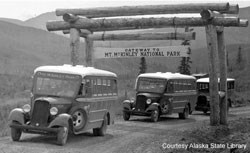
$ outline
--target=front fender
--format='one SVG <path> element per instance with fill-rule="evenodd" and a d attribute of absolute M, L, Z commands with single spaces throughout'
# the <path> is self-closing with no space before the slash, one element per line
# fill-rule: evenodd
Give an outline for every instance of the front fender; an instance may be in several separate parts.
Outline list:
<path fill-rule="evenodd" d="M 64 113 L 65 114 L 61 114 L 56 117 L 49 125 L 48 127 L 50 128 L 56 126 L 60 126 L 67 127 L 71 126 L 69 125 L 70 123 L 71 120 L 72 122 L 71 115 Z"/>
<path fill-rule="evenodd" d="M 158 103 L 152 103 L 146 110 L 146 112 L 150 112 L 150 111 L 158 109 L 159 105 Z"/>
<path fill-rule="evenodd" d="M 16 108 L 12 110 L 9 115 L 8 120 L 9 121 L 16 121 L 23 125 L 24 123 L 24 115 L 25 111 L 24 113 L 23 109 L 19 108 Z"/>
<path fill-rule="evenodd" d="M 131 102 L 128 100 L 124 100 L 123 103 L 123 109 L 125 109 L 131 111 Z"/>

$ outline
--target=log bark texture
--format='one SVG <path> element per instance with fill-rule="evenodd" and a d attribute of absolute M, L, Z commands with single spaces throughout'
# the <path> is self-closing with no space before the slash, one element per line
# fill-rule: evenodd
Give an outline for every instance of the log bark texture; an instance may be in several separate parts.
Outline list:
<path fill-rule="evenodd" d="M 86 66 L 91 66 L 92 68 L 93 64 L 93 50 L 94 52 L 93 47 L 94 44 L 92 39 L 87 36 L 85 39 L 85 48 L 86 46 L 85 51 L 85 58 Z"/>
<path fill-rule="evenodd" d="M 71 28 L 70 31 L 70 38 L 71 42 L 70 40 L 71 56 L 71 62 L 73 66 L 79 65 L 79 57 L 80 53 L 79 51 L 80 39 L 79 30 L 74 28 Z"/>
<path fill-rule="evenodd" d="M 46 26 L 49 31 L 66 30 L 72 28 L 83 29 L 87 29 L 91 31 L 108 31 L 119 30 L 140 29 L 156 28 L 173 27 L 183 27 L 187 26 L 196 27 L 204 26 L 210 24 L 217 26 L 225 26 L 223 27 L 235 26 L 235 27 L 239 26 L 240 22 L 239 18 L 235 17 L 227 17 L 223 18 L 223 17 L 214 18 L 210 21 L 204 20 L 202 18 L 198 17 L 192 17 L 180 18 L 174 17 L 168 18 L 162 17 L 160 18 L 121 18 L 113 19 L 93 19 L 81 18 L 74 22 L 73 24 L 68 22 L 62 21 L 53 21 L 47 22 Z"/>
<path fill-rule="evenodd" d="M 218 62 L 218 51 L 217 38 L 216 27 L 212 25 L 208 25 L 205 27 L 206 31 L 207 45 L 208 49 L 209 67 L 209 84 L 210 102 L 210 124 L 213 126 L 219 125 L 220 124 L 219 111 L 219 104 L 218 85 Z"/>
<path fill-rule="evenodd" d="M 84 38 L 88 37 L 92 39 L 94 41 L 115 41 L 124 40 L 128 41 L 141 40 L 195 40 L 195 32 L 175 33 L 171 33 L 159 32 L 157 33 L 122 33 L 118 34 L 102 33 L 94 33 L 92 34 L 80 33 L 80 37 L 84 37 Z M 69 34 L 69 31 L 65 30 L 62 32 L 65 34 Z"/>
<path fill-rule="evenodd" d="M 189 13 L 199 13 L 203 10 L 210 10 L 217 11 L 221 13 L 236 14 L 238 14 L 239 9 L 239 5 L 229 5 L 229 3 L 202 3 L 198 4 L 188 4 L 166 5 L 154 5 L 138 6 L 134 6 L 112 7 L 102 7 L 98 8 L 80 9 L 58 9 L 56 10 L 56 14 L 57 16 L 61 16 L 67 13 L 70 13 L 76 15 L 81 15 L 90 18 L 108 17 L 119 16 L 124 16 L 143 15 L 164 14 L 168 14 Z"/>
<path fill-rule="evenodd" d="M 228 110 L 227 85 L 227 72 L 226 55 L 227 54 L 226 51 L 224 37 L 224 31 L 221 27 L 218 32 L 217 30 L 218 51 L 220 74 L 220 91 L 224 92 L 225 93 L 225 97 L 220 98 L 220 124 L 225 125 L 227 125 L 228 115 Z"/>

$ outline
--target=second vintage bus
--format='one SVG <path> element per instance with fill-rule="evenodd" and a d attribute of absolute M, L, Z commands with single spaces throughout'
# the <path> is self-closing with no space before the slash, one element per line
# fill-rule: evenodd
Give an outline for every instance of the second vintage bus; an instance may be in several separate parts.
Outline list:
<path fill-rule="evenodd" d="M 123 116 L 124 120 L 129 120 L 131 115 L 135 115 L 150 116 L 152 121 L 154 122 L 158 121 L 160 115 L 168 114 L 177 113 L 179 114 L 179 118 L 183 119 L 187 118 L 189 114 L 191 114 L 195 107 L 196 97 L 197 94 L 196 89 L 196 79 L 192 76 L 175 73 L 165 72 L 167 73 L 156 72 L 158 73 L 147 73 L 141 74 L 137 77 L 136 84 L 136 96 L 135 100 L 131 99 L 132 100 L 125 100 L 123 103 Z"/>

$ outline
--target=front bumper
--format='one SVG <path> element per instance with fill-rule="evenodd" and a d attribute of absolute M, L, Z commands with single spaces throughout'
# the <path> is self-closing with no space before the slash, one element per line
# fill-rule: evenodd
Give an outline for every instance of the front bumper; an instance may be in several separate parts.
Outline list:
<path fill-rule="evenodd" d="M 41 134 L 45 134 L 58 133 L 58 130 L 60 129 L 56 128 L 40 127 L 28 125 L 20 125 L 11 123 L 9 126 L 12 128 L 15 128 L 20 129 L 24 132 L 31 133 Z"/>
<path fill-rule="evenodd" d="M 195 108 L 196 111 L 209 111 L 211 109 L 207 106 L 198 106 L 198 104 Z"/>
<path fill-rule="evenodd" d="M 151 112 L 139 111 L 134 109 L 130 110 L 128 110 L 124 109 L 123 112 L 129 113 L 131 115 L 144 116 L 150 116 L 151 114 Z"/>

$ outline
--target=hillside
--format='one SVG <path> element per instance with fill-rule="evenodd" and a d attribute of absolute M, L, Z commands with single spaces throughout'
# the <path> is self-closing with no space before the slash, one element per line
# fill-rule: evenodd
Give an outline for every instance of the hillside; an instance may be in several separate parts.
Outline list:
<path fill-rule="evenodd" d="M 26 26 L 25 22 L 17 19 L 4 18 L 0 18 L 0 21 L 3 21 L 15 24 L 23 26 Z"/>
<path fill-rule="evenodd" d="M 48 13 L 44 13 L 33 18 L 31 18 L 23 22 L 28 26 L 33 27 L 40 29 L 47 30 L 46 27 L 46 22 L 50 20 L 62 20 L 62 17 L 59 17 L 55 15 L 55 12 L 46 12 Z"/>
<path fill-rule="evenodd" d="M 67 62 L 68 64 L 69 54 L 69 40 L 63 37 L 41 30 L 35 28 L 20 26 L 8 22 L 0 21 L 0 36 L 1 34 L 0 41 L 0 71 L 3 73 L 17 73 L 24 72 L 22 73 L 30 72 L 37 66 L 41 65 L 50 64 L 57 64 Z"/>

